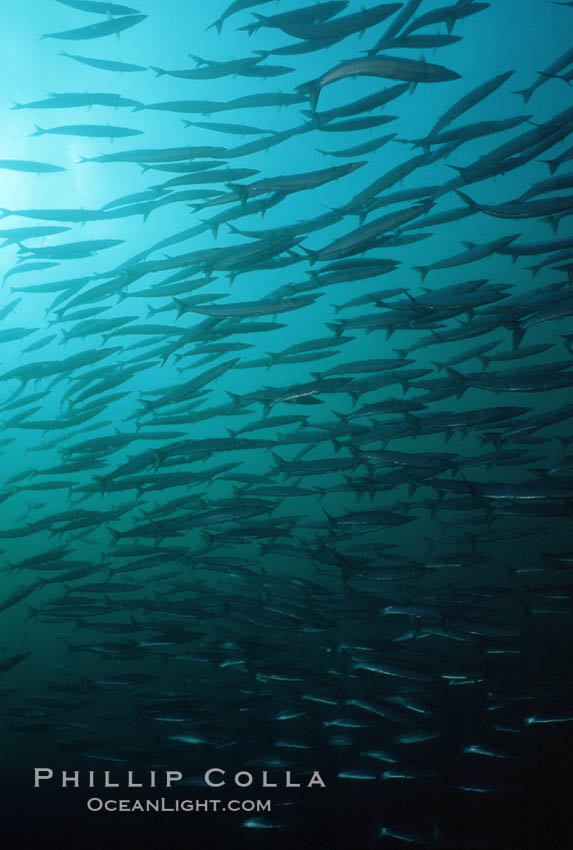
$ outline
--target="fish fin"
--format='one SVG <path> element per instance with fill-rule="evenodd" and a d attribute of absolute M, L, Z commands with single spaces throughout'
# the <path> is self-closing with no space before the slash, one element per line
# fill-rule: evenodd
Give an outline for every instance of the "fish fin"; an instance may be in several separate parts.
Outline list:
<path fill-rule="evenodd" d="M 527 104 L 531 97 L 533 93 L 532 88 L 527 89 L 514 91 L 513 94 L 516 94 L 522 96 L 525 104 Z"/>
<path fill-rule="evenodd" d="M 429 267 L 421 266 L 414 266 L 413 269 L 418 272 L 420 273 L 422 282 L 423 282 L 429 270 Z"/>
<path fill-rule="evenodd" d="M 156 77 L 158 77 L 166 74 L 167 72 L 166 70 L 155 66 L 150 66 L 151 70 L 152 70 L 156 73 Z"/>
<path fill-rule="evenodd" d="M 280 353 L 274 352 L 266 352 L 267 356 L 269 357 L 271 362 L 270 363 L 268 368 L 273 365 L 275 365 L 280 362 Z"/>
<path fill-rule="evenodd" d="M 312 112 L 315 113 L 320 91 L 320 84 L 318 78 L 305 83 L 301 84 L 295 88 L 300 92 L 309 97 L 310 104 Z"/>
<path fill-rule="evenodd" d="M 471 198 L 466 194 L 458 190 L 454 190 L 460 199 L 464 201 L 464 203 L 470 207 L 474 212 L 480 211 L 481 207 Z"/>
<path fill-rule="evenodd" d="M 187 306 L 184 302 L 174 296 L 172 299 L 176 307 L 177 312 L 176 321 L 186 312 Z"/>
<path fill-rule="evenodd" d="M 249 190 L 248 186 L 236 183 L 227 183 L 226 185 L 231 191 L 236 193 L 239 197 L 241 203 L 244 208 L 248 198 Z"/>
<path fill-rule="evenodd" d="M 230 396 L 232 401 L 233 409 L 239 409 L 242 398 L 241 395 L 232 392 L 226 389 L 226 394 Z"/>
<path fill-rule="evenodd" d="M 553 175 L 559 166 L 560 163 L 558 158 L 547 160 L 540 160 L 544 163 L 549 167 L 550 174 Z"/>
<path fill-rule="evenodd" d="M 335 336 L 335 340 L 338 340 L 343 332 L 343 327 L 342 322 L 339 321 L 331 323 L 325 323 L 328 328 L 333 331 Z"/>
<path fill-rule="evenodd" d="M 287 466 L 287 462 L 281 457 L 274 452 L 270 451 L 276 464 L 276 472 L 283 472 Z"/>
<path fill-rule="evenodd" d="M 77 651 L 77 647 L 73 644 L 68 640 L 68 639 L 64 638 L 63 639 L 66 645 L 67 650 L 67 654 L 68 656 L 72 654 L 73 652 Z"/>
<path fill-rule="evenodd" d="M 519 325 L 512 328 L 512 342 L 514 351 L 518 349 L 521 342 L 525 333 L 525 328 Z"/>
<path fill-rule="evenodd" d="M 301 250 L 308 256 L 312 266 L 316 262 L 319 257 L 320 252 L 310 249 L 303 247 L 305 246 L 300 245 Z"/>
<path fill-rule="evenodd" d="M 467 381 L 464 375 L 452 367 L 445 364 L 444 363 L 444 367 L 450 376 L 456 384 L 463 384 Z"/>

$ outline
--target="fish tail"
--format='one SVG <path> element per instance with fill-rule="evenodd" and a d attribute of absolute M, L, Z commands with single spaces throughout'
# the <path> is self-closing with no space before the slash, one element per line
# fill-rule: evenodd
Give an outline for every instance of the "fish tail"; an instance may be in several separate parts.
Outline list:
<path fill-rule="evenodd" d="M 271 362 L 268 366 L 276 365 L 279 361 L 280 363 L 280 353 L 274 352 L 266 352 L 267 356 L 270 358 Z"/>
<path fill-rule="evenodd" d="M 150 66 L 151 70 L 152 70 L 156 73 L 156 77 L 158 77 L 167 74 L 166 70 L 155 66 Z"/>
<path fill-rule="evenodd" d="M 516 94 L 522 96 L 525 104 L 527 104 L 531 97 L 533 93 L 532 88 L 527 89 L 514 91 L 513 94 Z"/>
<path fill-rule="evenodd" d="M 518 349 L 524 336 L 525 332 L 525 328 L 519 325 L 518 325 L 512 329 L 512 343 L 514 351 Z"/>
<path fill-rule="evenodd" d="M 158 313 L 163 308 L 159 307 L 154 307 L 148 304 L 147 309 L 147 313 L 146 318 L 148 319 L 152 317 Z"/>
<path fill-rule="evenodd" d="M 333 411 L 334 415 L 343 423 L 345 424 L 349 421 L 350 417 L 348 414 L 344 414 L 336 411 Z"/>
<path fill-rule="evenodd" d="M 276 464 L 276 472 L 282 472 L 286 469 L 287 465 L 286 461 L 274 452 L 271 453 Z"/>
<path fill-rule="evenodd" d="M 296 90 L 308 96 L 312 112 L 315 113 L 320 92 L 320 85 L 319 80 L 315 79 L 296 87 Z"/>
<path fill-rule="evenodd" d="M 66 645 L 67 651 L 67 656 L 71 655 L 73 652 L 77 651 L 77 647 L 73 644 L 68 640 L 68 639 L 64 638 L 63 639 Z"/>
<path fill-rule="evenodd" d="M 548 166 L 551 175 L 553 175 L 559 166 L 560 165 L 559 158 L 553 158 L 555 159 L 544 160 L 540 160 Z"/>
<path fill-rule="evenodd" d="M 343 331 L 343 327 L 342 322 L 338 321 L 331 323 L 326 323 L 327 327 L 332 330 L 335 336 L 335 340 L 339 339 Z"/>
<path fill-rule="evenodd" d="M 41 135 L 46 133 L 46 131 L 38 125 L 34 123 L 35 131 L 32 133 L 28 135 L 32 136 L 36 136 Z"/>
<path fill-rule="evenodd" d="M 227 187 L 238 195 L 243 208 L 246 204 L 248 197 L 249 191 L 248 187 L 241 184 L 235 183 L 226 183 Z"/>
<path fill-rule="evenodd" d="M 526 266 L 525 269 L 531 271 L 532 277 L 533 280 L 537 275 L 540 269 L 539 266 L 534 265 L 532 266 Z"/>
<path fill-rule="evenodd" d="M 453 381 L 463 392 L 467 386 L 465 376 L 461 373 L 452 367 L 444 364 L 444 367 Z"/>
<path fill-rule="evenodd" d="M 427 274 L 429 270 L 429 268 L 425 266 L 415 266 L 412 268 L 416 271 L 420 273 L 422 282 L 424 281 Z"/>
<path fill-rule="evenodd" d="M 480 209 L 479 205 L 471 198 L 466 194 L 458 190 L 455 190 L 457 194 L 460 198 L 467 205 L 475 212 L 479 211 Z"/>
<path fill-rule="evenodd" d="M 153 403 L 151 400 L 147 400 L 140 397 L 139 402 L 143 408 L 142 414 L 147 414 L 152 412 L 153 408 Z"/>
<path fill-rule="evenodd" d="M 233 410 L 239 409 L 241 401 L 241 396 L 228 390 L 224 391 L 230 396 L 233 408 Z"/>
<path fill-rule="evenodd" d="M 550 215 L 543 218 L 542 221 L 549 224 L 554 234 L 556 234 L 558 231 L 560 221 L 559 217 Z"/>
<path fill-rule="evenodd" d="M 176 307 L 177 312 L 176 321 L 186 312 L 187 306 L 184 302 L 177 298 L 173 296 L 172 300 Z"/>
<path fill-rule="evenodd" d="M 301 250 L 308 256 L 311 264 L 312 265 L 315 263 L 319 256 L 319 252 L 304 247 L 304 246 L 300 245 Z"/>

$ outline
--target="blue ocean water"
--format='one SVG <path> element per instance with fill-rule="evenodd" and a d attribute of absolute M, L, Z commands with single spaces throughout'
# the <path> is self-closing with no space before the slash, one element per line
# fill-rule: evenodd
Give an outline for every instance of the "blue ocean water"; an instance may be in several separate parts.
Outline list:
<path fill-rule="evenodd" d="M 95 846 L 165 846 L 179 846 L 181 833 L 211 846 L 524 848 L 562 845 L 571 721 L 571 642 L 570 267 L 570 87 L 562 80 L 537 75 L 570 49 L 570 8 L 539 2 L 454 3 L 451 8 L 483 7 L 452 25 L 457 42 L 437 48 L 391 47 L 378 54 L 441 65 L 460 76 L 447 82 L 420 83 L 384 106 L 339 119 L 396 116 L 385 125 L 338 130 L 314 117 L 308 98 L 280 107 L 264 105 L 265 94 L 292 95 L 342 62 L 365 57 L 398 14 L 310 53 L 269 55 L 252 67 L 286 65 L 285 73 L 265 79 L 232 74 L 209 80 L 181 79 L 167 72 L 198 68 L 193 57 L 221 63 L 306 41 L 277 28 L 241 31 L 256 18 L 295 10 L 294 1 L 249 6 L 212 28 L 225 4 L 161 3 L 139 9 L 147 18 L 117 35 L 84 39 L 40 37 L 117 19 L 50 1 L 4 9 L 2 187 L 1 405 L 3 480 L 0 491 L 2 768 L 8 815 L 17 823 L 30 809 L 73 842 L 92 821 L 111 835 Z M 34 766 L 58 771 L 181 770 L 189 781 L 176 794 L 210 795 L 197 781 L 209 767 L 252 771 L 257 777 L 249 798 L 271 798 L 272 812 L 161 816 L 88 814 L 89 791 L 31 787 Z M 426 137 L 445 111 L 481 84 L 513 69 L 511 77 L 443 130 L 525 116 L 511 129 L 431 148 L 434 157 L 403 142 Z M 352 75 L 320 90 L 318 115 L 400 84 L 403 78 Z M 337 254 L 326 246 L 382 215 L 404 211 L 429 197 L 434 205 Z M 318 769 L 327 788 L 260 790 L 261 770 L 307 779 Z M 136 104 L 47 107 L 36 102 L 69 94 L 119 96 Z M 38 132 L 74 125 L 128 128 L 142 134 L 114 139 Z M 48 256 L 62 244 L 118 239 L 88 256 Z M 475 175 L 470 168 L 501 145 L 538 131 L 508 154 L 493 154 L 493 173 Z M 91 67 L 60 53 L 139 65 L 146 70 L 121 73 Z M 485 246 L 482 257 L 420 274 L 417 270 L 469 250 L 467 242 Z M 426 226 L 423 218 L 468 206 L 455 187 L 481 206 L 458 220 Z M 319 170 L 362 160 L 361 168 L 317 186 L 311 181 Z M 258 95 L 262 104 L 219 111 L 189 101 L 228 102 Z M 70 228 L 44 237 L 9 237 L 9 229 L 37 226 Z M 208 318 L 192 308 L 222 309 L 247 301 L 240 318 Z M 325 156 L 390 134 L 379 149 L 354 156 Z M 545 161 L 562 155 L 553 183 L 523 201 L 526 190 L 551 177 Z M 144 161 L 88 161 L 143 149 L 156 152 Z M 360 275 L 361 263 L 375 259 L 393 261 L 384 275 Z M 265 211 L 246 215 L 238 186 L 253 184 L 246 203 L 267 202 Z M 281 142 L 249 154 L 239 147 L 281 133 Z M 116 218 L 100 212 L 107 204 L 141 194 L 111 209 L 144 204 Z M 168 151 L 192 145 L 228 149 L 183 157 Z M 220 132 L 220 122 L 263 129 L 263 135 Z M 379 179 L 371 207 L 350 202 Z M 282 313 L 290 298 L 310 292 L 317 300 Z M 411 34 L 448 35 L 439 20 Z M 38 175 L 28 163 L 50 163 L 66 170 Z M 313 230 L 305 223 L 331 212 L 339 219 Z M 156 188 L 182 174 L 206 181 Z M 279 228 L 301 225 L 291 242 L 278 240 Z M 381 178 L 420 155 L 411 173 Z M 275 179 L 305 173 L 306 189 Z M 353 0 L 330 21 L 363 11 Z M 526 104 L 517 93 L 543 79 Z M 413 14 L 433 12 L 440 4 L 425 0 Z M 228 222 L 212 227 L 211 216 L 231 210 Z M 261 250 L 242 259 L 232 252 L 249 245 Z M 174 198 L 172 193 L 210 190 L 215 194 Z M 537 215 L 524 205 L 546 200 Z M 497 239 L 517 237 L 498 252 Z"/>

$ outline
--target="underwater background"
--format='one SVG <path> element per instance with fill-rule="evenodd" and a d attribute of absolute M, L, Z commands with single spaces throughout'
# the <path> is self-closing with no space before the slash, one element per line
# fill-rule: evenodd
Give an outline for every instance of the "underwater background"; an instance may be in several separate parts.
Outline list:
<path fill-rule="evenodd" d="M 110 3 L 30 0 L 3 8 L 0 180 L 0 452 L 0 726 L 2 808 L 6 832 L 53 846 L 311 848 L 548 848 L 568 846 L 573 718 L 571 599 L 573 230 L 571 4 L 540 2 L 406 2 L 364 7 L 359 2 L 140 3 L 137 9 Z M 85 808 L 88 798 L 271 800 L 270 811 L 94 813 Z M 118 776 L 180 770 L 185 778 L 172 789 L 63 789 L 52 781 L 33 788 L 34 767 Z M 227 771 L 228 786 L 210 790 L 202 777 L 213 766 Z M 239 770 L 253 775 L 253 786 L 238 789 L 230 781 Z M 307 786 L 316 770 L 327 787 Z M 262 789 L 263 770 L 279 788 Z M 286 771 L 301 788 L 284 788 Z"/>

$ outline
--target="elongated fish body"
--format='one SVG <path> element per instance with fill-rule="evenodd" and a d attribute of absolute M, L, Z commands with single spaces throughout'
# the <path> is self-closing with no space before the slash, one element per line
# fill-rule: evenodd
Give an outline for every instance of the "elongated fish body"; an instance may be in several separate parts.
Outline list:
<path fill-rule="evenodd" d="M 297 90 L 309 94 L 312 109 L 315 110 L 319 95 L 322 88 L 333 83 L 346 78 L 363 76 L 399 80 L 414 84 L 450 81 L 459 79 L 460 75 L 442 66 L 414 60 L 387 56 L 374 56 L 349 61 L 341 63 L 311 82 L 298 86 Z"/>
<path fill-rule="evenodd" d="M 230 75 L 244 75 L 262 60 L 262 56 L 256 56 L 225 62 L 218 62 L 196 59 L 197 63 L 204 63 L 201 67 L 197 67 L 193 69 L 181 70 L 167 70 L 153 66 L 150 67 L 159 76 L 168 75 L 176 78 L 192 80 L 205 80 L 216 79 Z"/>
<path fill-rule="evenodd" d="M 269 129 L 261 129 L 247 125 L 216 122 L 191 122 L 184 119 L 184 126 L 189 127 L 194 126 L 202 129 L 231 134 L 242 135 L 240 136 L 251 135 L 258 135 L 275 134 L 277 131 Z"/>
<path fill-rule="evenodd" d="M 311 255 L 313 260 L 332 260 L 358 253 L 368 244 L 382 236 L 388 231 L 396 229 L 426 212 L 429 208 L 428 203 L 422 203 L 411 208 L 386 215 L 354 230 Z"/>
<path fill-rule="evenodd" d="M 38 162 L 22 160 L 0 160 L 0 168 L 10 170 L 40 174 L 60 172 L 67 170 L 62 167 L 50 164 Z"/>
<path fill-rule="evenodd" d="M 0 229 L 0 238 L 4 239 L 3 246 L 8 244 L 19 243 L 30 239 L 43 238 L 47 236 L 56 235 L 70 230 L 70 228 L 64 227 L 38 226 L 25 227 L 8 229 Z"/>
<path fill-rule="evenodd" d="M 515 92 L 523 97 L 525 103 L 527 103 L 537 89 L 551 78 L 557 75 L 568 66 L 573 63 L 573 47 L 560 56 L 543 71 L 539 72 L 538 78 L 529 88 Z"/>
<path fill-rule="evenodd" d="M 432 128 L 429 135 L 435 135 L 466 111 L 479 103 L 505 83 L 515 72 L 512 70 L 499 75 L 486 82 L 481 84 L 466 95 L 461 98 L 441 116 Z"/>
<path fill-rule="evenodd" d="M 161 149 L 150 149 L 132 150 L 102 155 L 97 157 L 89 158 L 82 158 L 81 162 L 131 162 L 140 164 L 147 163 L 159 163 L 178 162 L 198 158 L 222 155 L 226 149 L 219 146 L 190 146 L 184 147 Z"/>
<path fill-rule="evenodd" d="M 380 49 L 386 50 L 399 49 L 414 49 L 418 50 L 429 49 L 436 49 L 454 44 L 463 39 L 459 36 L 441 34 L 427 35 L 415 34 L 413 35 L 401 35 L 380 45 Z"/>
<path fill-rule="evenodd" d="M 347 0 L 327 0 L 316 4 L 312 4 L 292 10 L 272 15 L 263 15 L 259 13 L 253 13 L 257 23 L 251 23 L 241 29 L 247 29 L 250 36 L 262 27 L 275 28 L 281 28 L 281 24 L 312 24 L 327 20 L 345 9 L 348 5 Z"/>
<path fill-rule="evenodd" d="M 202 306 L 195 306 L 188 308 L 192 312 L 222 318 L 242 316 L 249 316 L 272 315 L 298 309 L 311 303 L 315 300 L 315 296 L 301 296 L 285 299 L 281 301 L 264 301 Z"/>
<path fill-rule="evenodd" d="M 423 0 L 408 0 L 391 20 L 385 31 L 379 39 L 375 46 L 368 51 L 369 55 L 373 55 L 381 50 L 381 45 L 397 36 L 404 28 L 406 24 L 415 14 Z"/>
<path fill-rule="evenodd" d="M 429 25 L 446 22 L 448 34 L 452 31 L 453 27 L 458 20 L 489 8 L 489 3 L 472 2 L 463 6 L 456 4 L 449 7 L 442 7 L 425 13 L 413 19 L 410 23 L 403 31 L 402 35 L 407 36 L 419 29 Z"/>
<path fill-rule="evenodd" d="M 44 108 L 52 109 L 90 107 L 95 105 L 115 107 L 141 107 L 142 105 L 137 101 L 114 94 L 108 93 L 99 93 L 71 92 L 73 93 L 52 94 L 47 98 L 40 101 L 35 101 L 25 104 L 16 103 L 10 108 L 14 109 L 35 108 Z"/>
<path fill-rule="evenodd" d="M 224 11 L 219 18 L 212 23 L 208 28 L 215 26 L 218 32 L 220 35 L 224 22 L 231 16 L 241 11 L 270 2 L 270 0 L 234 0 Z"/>
<path fill-rule="evenodd" d="M 561 196 L 545 199 L 530 201 L 518 201 L 508 202 L 497 206 L 478 204 L 462 192 L 456 193 L 469 203 L 471 207 L 492 216 L 501 218 L 514 219 L 545 217 L 568 211 L 573 209 L 573 196 Z"/>
<path fill-rule="evenodd" d="M 147 15 L 137 14 L 133 15 L 126 15 L 106 21 L 86 26 L 76 29 L 42 35 L 41 38 L 48 38 L 66 40 L 85 40 L 98 38 L 119 33 L 140 23 L 147 18 Z"/>
<path fill-rule="evenodd" d="M 295 192 L 314 188 L 347 175 L 366 164 L 362 161 L 333 167 L 313 172 L 306 172 L 301 174 L 280 176 L 256 181 L 246 186 L 234 183 L 233 187 L 242 201 L 253 194 L 272 191 L 287 192 Z"/>
<path fill-rule="evenodd" d="M 390 141 L 397 135 L 394 133 L 364 142 L 349 148 L 335 151 L 325 151 L 320 149 L 316 149 L 325 156 L 345 157 L 359 156 L 363 154 L 369 153 L 378 149 Z"/>
<path fill-rule="evenodd" d="M 100 0 L 55 0 L 63 5 L 76 9 L 87 12 L 112 16 L 120 16 L 138 14 L 138 10 L 127 6 Z"/>
<path fill-rule="evenodd" d="M 283 21 L 279 27 L 283 32 L 296 38 L 307 40 L 325 41 L 332 38 L 341 38 L 356 32 L 362 32 L 366 29 L 379 23 L 392 15 L 400 8 L 400 3 L 382 4 L 359 12 L 353 13 L 324 22 L 310 23 L 290 23 Z"/>
<path fill-rule="evenodd" d="M 109 125 L 103 125 L 85 124 L 83 125 L 68 125 L 46 129 L 35 125 L 36 129 L 32 136 L 36 136 L 49 134 L 56 135 L 64 135 L 81 136 L 91 138 L 106 138 L 113 139 L 142 134 L 144 131 Z"/>
<path fill-rule="evenodd" d="M 146 66 L 100 59 L 87 57 L 83 57 L 78 55 L 68 53 L 64 51 L 60 51 L 59 55 L 72 59 L 82 64 L 102 70 L 123 73 L 135 72 L 149 70 Z"/>

